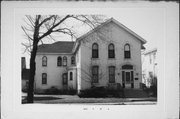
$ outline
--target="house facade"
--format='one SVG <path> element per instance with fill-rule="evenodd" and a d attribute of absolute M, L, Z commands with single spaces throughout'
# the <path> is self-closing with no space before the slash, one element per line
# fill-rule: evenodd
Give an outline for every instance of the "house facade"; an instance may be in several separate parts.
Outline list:
<path fill-rule="evenodd" d="M 157 57 L 156 59 L 157 55 L 157 48 L 154 48 L 154 49 L 144 52 L 142 56 L 142 82 L 148 87 L 153 86 L 151 85 L 156 85 L 157 87 Z"/>
<path fill-rule="evenodd" d="M 141 50 L 144 49 L 143 45 L 147 42 L 142 38 L 126 27 L 114 19 L 112 18 L 102 24 L 98 26 L 84 35 L 77 39 L 76 38 L 76 42 L 57 42 L 53 44 L 48 44 L 40 45 L 38 49 L 36 60 L 35 90 L 38 91 L 50 88 L 52 86 L 63 90 L 74 89 L 78 91 L 88 89 L 94 86 L 103 86 L 115 89 L 119 86 L 121 86 L 124 88 L 140 88 L 140 84 L 142 81 L 142 75 Z"/>

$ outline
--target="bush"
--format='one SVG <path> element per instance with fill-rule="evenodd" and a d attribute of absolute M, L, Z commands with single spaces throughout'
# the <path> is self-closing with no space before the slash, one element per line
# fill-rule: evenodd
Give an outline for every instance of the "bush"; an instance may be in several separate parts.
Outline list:
<path fill-rule="evenodd" d="M 157 97 L 157 86 L 153 85 L 151 87 L 150 85 L 150 90 L 153 94 L 151 95 Z"/>
<path fill-rule="evenodd" d="M 57 87 L 52 86 L 51 88 L 45 90 L 45 94 L 58 94 L 59 93 L 59 89 L 55 88 Z"/>
<path fill-rule="evenodd" d="M 98 98 L 113 97 L 123 97 L 123 90 L 117 90 L 109 89 L 105 87 L 92 87 L 92 88 L 84 90 L 81 90 L 79 94 L 78 95 L 79 97 L 88 98 L 92 97 L 93 98 Z"/>

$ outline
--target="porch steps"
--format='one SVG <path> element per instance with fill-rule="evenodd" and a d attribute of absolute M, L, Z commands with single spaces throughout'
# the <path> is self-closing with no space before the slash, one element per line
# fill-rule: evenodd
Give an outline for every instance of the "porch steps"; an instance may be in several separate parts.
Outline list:
<path fill-rule="evenodd" d="M 125 98 L 147 98 L 148 96 L 148 94 L 144 91 L 141 89 L 124 89 L 124 92 Z"/>

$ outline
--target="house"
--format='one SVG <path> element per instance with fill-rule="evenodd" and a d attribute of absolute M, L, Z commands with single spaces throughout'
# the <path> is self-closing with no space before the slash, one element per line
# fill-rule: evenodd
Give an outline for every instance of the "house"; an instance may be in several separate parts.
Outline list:
<path fill-rule="evenodd" d="M 26 61 L 25 57 L 21 57 L 21 71 L 22 85 L 22 89 L 23 91 L 27 90 L 28 84 L 29 80 L 28 82 L 29 78 L 29 69 L 26 68 Z"/>
<path fill-rule="evenodd" d="M 144 52 L 142 56 L 142 82 L 147 86 L 145 87 L 149 87 L 153 85 L 157 86 L 157 57 L 156 59 L 157 53 L 157 48 L 154 48 L 154 49 Z"/>
<path fill-rule="evenodd" d="M 124 88 L 132 88 L 139 89 L 142 81 L 141 51 L 145 47 L 142 45 L 146 43 L 146 41 L 135 33 L 114 19 L 112 18 L 80 37 L 74 42 L 61 41 L 50 44 L 41 44 L 38 48 L 36 59 L 35 89 L 36 92 L 40 92 L 52 87 L 55 87 L 62 90 L 74 89 L 78 91 L 87 89 L 93 86 L 99 87 L 100 86 L 104 86 L 115 89 L 120 85 Z"/>

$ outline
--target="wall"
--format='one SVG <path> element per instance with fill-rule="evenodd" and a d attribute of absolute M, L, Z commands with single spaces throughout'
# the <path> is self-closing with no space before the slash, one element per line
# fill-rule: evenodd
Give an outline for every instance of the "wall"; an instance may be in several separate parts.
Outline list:
<path fill-rule="evenodd" d="M 90 66 L 95 65 L 99 65 L 99 70 L 103 76 L 99 81 L 100 82 L 96 85 L 99 86 L 104 86 L 108 84 L 108 76 L 109 78 L 108 71 L 108 66 L 112 66 L 110 65 L 116 66 L 115 77 L 116 83 L 121 83 L 122 79 L 121 66 L 125 64 L 132 64 L 134 67 L 134 78 L 138 77 L 136 78 L 140 79 L 134 82 L 134 86 L 135 88 L 139 88 L 139 84 L 141 81 L 141 45 L 140 41 L 135 38 L 135 37 L 131 35 L 126 31 L 121 28 L 115 24 L 111 22 L 110 23 L 102 27 L 102 28 L 86 37 L 81 41 L 81 46 L 80 53 L 82 57 L 81 58 L 81 69 L 83 69 L 86 73 L 81 72 L 81 79 L 82 77 L 81 83 L 81 90 L 91 87 L 91 83 L 84 79 L 88 79 L 83 77 L 87 77 L 86 74 L 90 70 Z M 91 57 L 92 51 L 91 47 L 94 42 L 98 43 L 99 47 L 99 58 L 97 59 L 92 59 Z M 108 59 L 108 45 L 112 42 L 115 46 L 115 59 Z M 124 44 L 129 43 L 131 47 L 131 59 L 124 59 Z"/>
<path fill-rule="evenodd" d="M 36 57 L 36 67 L 35 84 L 35 88 L 36 90 L 43 89 L 47 89 L 52 87 L 53 86 L 58 88 L 59 89 L 63 89 L 62 78 L 62 74 L 68 72 L 68 68 L 72 68 L 69 70 L 72 71 L 74 75 L 73 79 L 75 80 L 68 82 L 71 86 L 73 82 L 74 83 L 75 83 L 76 73 L 73 68 L 72 70 L 73 65 L 72 67 L 71 65 L 71 56 L 73 55 L 67 54 L 63 55 L 53 54 L 38 54 Z M 57 57 L 59 56 L 64 57 L 62 56 L 67 56 L 67 66 L 57 66 Z M 42 73 L 47 73 L 47 84 L 42 84 Z M 45 56 L 46 56 L 48 60 L 47 61 L 47 67 L 43 67 L 42 64 L 42 57 Z M 76 86 L 74 85 L 72 86 L 76 88 Z M 69 74 L 68 76 L 68 81 L 69 79 Z"/>

